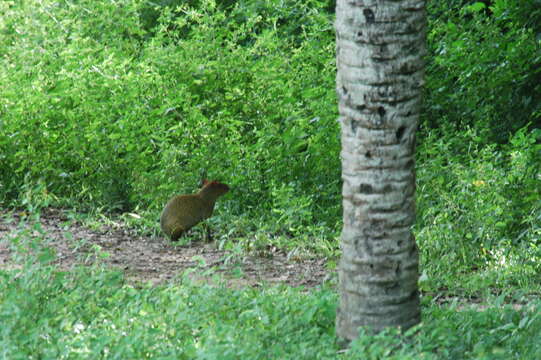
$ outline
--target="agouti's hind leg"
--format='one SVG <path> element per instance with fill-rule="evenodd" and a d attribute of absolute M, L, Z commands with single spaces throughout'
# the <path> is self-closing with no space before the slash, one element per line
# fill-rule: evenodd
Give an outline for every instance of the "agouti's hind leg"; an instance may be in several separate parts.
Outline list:
<path fill-rule="evenodd" d="M 203 225 L 204 229 L 204 241 L 208 242 L 212 242 L 213 241 L 212 236 L 212 232 L 210 227 L 208 224 L 204 223 Z"/>
<path fill-rule="evenodd" d="M 185 231 L 181 228 L 178 228 L 173 231 L 170 237 L 171 241 L 173 242 L 177 242 L 184 232 Z"/>

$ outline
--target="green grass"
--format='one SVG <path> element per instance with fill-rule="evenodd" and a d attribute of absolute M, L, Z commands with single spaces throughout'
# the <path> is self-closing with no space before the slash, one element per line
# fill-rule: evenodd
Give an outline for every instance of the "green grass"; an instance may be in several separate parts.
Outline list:
<path fill-rule="evenodd" d="M 362 332 L 349 351 L 341 351 L 334 335 L 334 323 L 337 295 L 328 285 L 310 290 L 283 286 L 265 286 L 258 288 L 228 288 L 226 282 L 215 274 L 213 285 L 190 282 L 185 275 L 165 286 L 131 285 L 125 281 L 122 274 L 98 266 L 77 268 L 69 272 L 61 271 L 47 264 L 51 259 L 40 239 L 21 233 L 18 238 L 20 269 L 0 270 L 0 359 L 96 359 L 101 358 L 178 359 L 414 359 L 537 359 L 541 354 L 539 335 L 541 331 L 541 303 L 532 302 L 518 310 L 506 305 L 502 297 L 496 298 L 486 310 L 461 309 L 456 305 L 436 305 L 429 296 L 423 298 L 423 323 L 410 332 L 406 341 L 393 330 L 374 336 Z"/>

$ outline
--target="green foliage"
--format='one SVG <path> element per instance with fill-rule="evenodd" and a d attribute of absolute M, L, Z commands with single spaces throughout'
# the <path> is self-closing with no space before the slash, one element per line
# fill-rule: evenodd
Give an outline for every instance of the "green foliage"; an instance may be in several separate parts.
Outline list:
<path fill-rule="evenodd" d="M 537 337 L 536 333 L 541 325 L 540 318 L 536 312 L 539 304 L 529 308 L 525 308 L 521 311 L 517 311 L 508 306 L 491 308 L 484 311 L 480 311 L 476 309 L 467 309 L 459 310 L 455 307 L 445 308 L 432 307 L 425 311 L 424 317 L 428 319 L 438 319 L 438 323 L 430 321 L 423 323 L 419 330 L 420 337 L 414 338 L 418 348 L 423 349 L 423 355 L 428 359 L 534 359 L 541 354 L 540 344 L 530 341 Z"/>
<path fill-rule="evenodd" d="M 541 147 L 538 143 L 541 133 L 537 131 L 529 132 L 524 128 L 515 134 L 508 145 L 499 151 L 495 146 L 480 146 L 485 141 L 472 129 L 450 139 L 440 135 L 430 136 L 420 149 L 421 158 L 418 173 L 419 190 L 417 199 L 419 208 L 417 237 L 431 278 L 440 281 L 453 283 L 456 276 L 480 269 L 499 271 L 514 269 L 516 275 L 508 277 L 507 281 L 538 279 L 541 255 L 540 246 L 541 234 L 539 225 L 541 217 L 541 201 L 539 169 L 541 162 Z M 471 144 L 468 153 L 451 156 L 456 151 L 453 146 L 461 147 L 463 143 Z"/>
<path fill-rule="evenodd" d="M 431 127 L 447 127 L 454 132 L 460 131 L 467 126 L 475 128 L 487 144 L 493 141 L 505 143 L 510 135 L 530 122 L 538 128 L 541 118 L 541 44 L 539 40 L 541 18 L 540 1 L 520 1 L 496 0 L 488 2 L 492 6 L 485 6 L 487 2 L 459 1 L 429 2 L 432 15 L 429 33 L 430 60 L 427 69 L 425 125 Z"/>
<path fill-rule="evenodd" d="M 161 206 L 174 193 L 193 191 L 203 176 L 217 178 L 233 186 L 210 222 L 219 247 L 230 251 L 226 262 L 249 252 L 267 256 L 269 248 L 287 249 L 292 257 L 301 249 L 336 259 L 340 214 L 339 136 L 334 88 L 334 35 L 332 25 L 333 1 L 267 0 L 165 0 L 71 1 L 0 1 L 0 203 L 4 206 L 24 206 L 32 215 L 38 208 L 58 205 L 98 212 L 139 213 L 130 224 L 154 231 Z M 424 322 L 406 338 L 392 330 L 372 337 L 364 332 L 348 351 L 339 352 L 334 333 L 336 295 L 327 287 L 310 292 L 282 287 L 231 289 L 221 285 L 194 284 L 186 278 L 166 286 L 136 288 L 126 283 L 122 275 L 97 268 L 78 268 L 65 273 L 49 265 L 54 256 L 46 246 L 43 230 L 38 225 L 9 241 L 20 267 L 0 272 L 0 358 L 65 358 L 262 359 L 273 358 L 312 359 L 541 359 L 539 303 L 516 311 L 497 299 L 487 311 L 439 307 L 424 299 Z M 422 287 L 424 291 L 511 296 L 517 289 L 539 294 L 541 249 L 541 138 L 538 130 L 541 118 L 541 8 L 539 0 L 525 1 L 500 0 L 488 1 L 429 1 L 429 50 L 426 95 L 418 152 L 418 223 L 415 230 L 422 254 Z M 96 256 L 108 256 L 96 248 Z"/>
<path fill-rule="evenodd" d="M 60 204 L 122 212 L 133 211 L 154 219 L 167 198 L 178 192 L 192 192 L 204 174 L 231 184 L 233 188 L 225 207 L 231 218 L 246 213 L 270 223 L 280 217 L 277 228 L 286 227 L 292 237 L 299 235 L 312 223 L 337 231 L 339 216 L 339 141 L 334 102 L 333 30 L 329 16 L 319 10 L 319 2 L 284 2 L 282 7 L 275 9 L 273 1 L 220 6 L 212 1 L 202 1 L 196 6 L 166 2 L 153 7 L 147 2 L 125 0 L 120 2 L 79 2 L 3 3 L 0 31 L 5 35 L 0 42 L 1 62 L 0 78 L 5 85 L 0 91 L 2 118 L 0 140 L 1 198 L 4 203 L 21 204 L 20 183 L 37 183 Z M 149 7 L 160 14 L 153 20 L 144 16 Z"/>
<path fill-rule="evenodd" d="M 46 264 L 53 258 L 40 256 L 40 243 L 26 234 L 17 237 L 18 251 L 25 255 L 19 270 L 0 271 L 0 345 L 3 358 L 18 359 L 35 357 L 44 358 L 75 358 L 80 359 L 101 357 L 114 358 L 223 359 L 250 358 L 288 358 L 292 356 L 303 359 L 330 358 L 336 351 L 334 344 L 334 323 L 336 295 L 327 288 L 309 294 L 301 289 L 282 287 L 234 290 L 221 285 L 205 285 L 189 282 L 189 271 L 179 283 L 165 286 L 136 288 L 125 283 L 121 274 L 94 268 L 78 268 L 67 272 L 59 271 Z M 221 282 L 217 276 L 213 282 Z"/>
<path fill-rule="evenodd" d="M 10 270 L 0 270 L 0 355 L 8 359 L 44 358 L 90 359 L 99 358 L 178 359 L 266 359 L 271 358 L 296 359 L 535 359 L 541 355 L 541 347 L 537 337 L 541 330 L 540 303 L 517 310 L 496 300 L 489 309 L 479 311 L 434 305 L 425 299 L 423 323 L 403 336 L 393 329 L 376 335 L 371 335 L 362 330 L 348 351 L 340 351 L 334 333 L 334 322 L 337 297 L 333 290 L 325 287 L 308 292 L 301 288 L 271 287 L 230 289 L 216 275 L 208 284 L 189 281 L 191 269 L 177 282 L 161 286 L 133 286 L 125 282 L 121 274 L 102 269 L 82 267 L 66 272 L 49 265 L 54 256 L 43 256 L 48 250 L 43 235 L 34 236 L 35 232 L 22 232 L 17 237 L 14 249 L 20 266 Z"/>

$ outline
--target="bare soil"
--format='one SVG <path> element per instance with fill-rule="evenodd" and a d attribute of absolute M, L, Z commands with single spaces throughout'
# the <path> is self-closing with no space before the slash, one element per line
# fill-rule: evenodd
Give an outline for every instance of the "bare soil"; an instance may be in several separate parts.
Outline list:
<path fill-rule="evenodd" d="M 292 286 L 312 287 L 320 284 L 329 277 L 323 259 L 310 259 L 294 261 L 289 260 L 285 254 L 277 252 L 268 257 L 247 256 L 234 262 L 230 261 L 231 257 L 227 252 L 217 249 L 215 243 L 195 242 L 181 246 L 175 245 L 165 239 L 141 236 L 122 226 L 103 226 L 98 230 L 93 230 L 68 219 L 65 212 L 55 209 L 42 210 L 38 224 L 27 219 L 23 221 L 20 215 L 0 216 L 0 269 L 17 267 L 13 259 L 9 240 L 14 238 L 21 232 L 28 232 L 32 236 L 40 236 L 45 238 L 49 246 L 57 255 L 53 261 L 60 269 L 68 270 L 77 265 L 90 265 L 99 262 L 124 272 L 128 281 L 136 283 L 147 282 L 158 284 L 170 281 L 190 268 L 198 268 L 193 274 L 198 280 L 207 281 L 204 274 L 206 270 L 212 269 L 225 277 L 231 286 L 258 286 L 263 283 L 272 284 L 282 283 Z M 108 252 L 108 257 L 98 256 Z"/>
<path fill-rule="evenodd" d="M 69 270 L 77 265 L 90 265 L 98 263 L 123 272 L 130 283 L 137 284 L 145 283 L 160 284 L 171 281 L 189 269 L 197 269 L 189 274 L 192 279 L 203 282 L 212 282 L 211 274 L 220 273 L 230 286 L 235 287 L 251 286 L 255 287 L 265 284 L 285 284 L 291 286 L 303 286 L 308 289 L 318 285 L 329 279 L 335 279 L 335 274 L 326 270 L 324 259 L 289 260 L 285 254 L 278 252 L 270 252 L 268 257 L 245 256 L 235 262 L 231 261 L 231 253 L 217 249 L 215 243 L 195 242 L 181 246 L 175 245 L 163 238 L 154 238 L 137 235 L 128 228 L 121 225 L 113 226 L 101 226 L 99 230 L 94 230 L 67 218 L 65 211 L 54 209 L 48 209 L 42 212 L 38 223 L 14 214 L 8 215 L 0 209 L 0 269 L 12 269 L 20 266 L 12 259 L 11 240 L 17 238 L 21 232 L 25 232 L 27 236 L 44 238 L 56 255 L 54 262 L 61 270 Z M 433 301 L 441 306 L 447 306 L 451 303 L 458 303 L 457 310 L 475 309 L 479 311 L 485 310 L 490 307 L 477 298 L 464 298 L 448 294 L 443 290 Z M 511 303 L 516 310 L 522 309 L 526 304 L 519 303 Z M 106 257 L 99 256 L 105 253 L 110 254 Z"/>

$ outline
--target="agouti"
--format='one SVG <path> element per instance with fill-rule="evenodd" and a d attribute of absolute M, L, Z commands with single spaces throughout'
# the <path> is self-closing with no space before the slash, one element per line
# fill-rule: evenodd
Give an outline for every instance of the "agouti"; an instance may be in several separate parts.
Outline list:
<path fill-rule="evenodd" d="M 200 222 L 210 217 L 212 214 L 217 198 L 223 195 L 229 191 L 229 186 L 220 182 L 203 180 L 203 185 L 199 192 L 195 194 L 179 195 L 170 199 L 163 210 L 160 219 L 161 230 L 173 241 L 177 241 L 183 233 Z"/>

